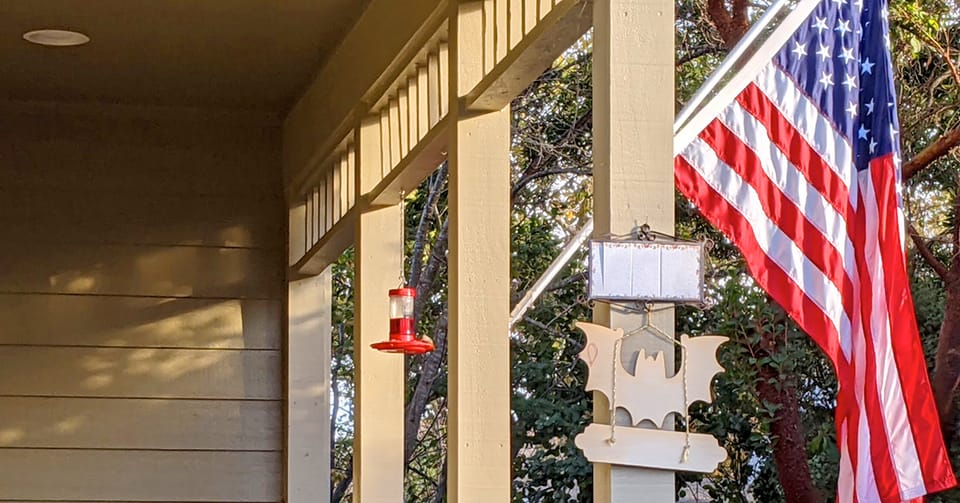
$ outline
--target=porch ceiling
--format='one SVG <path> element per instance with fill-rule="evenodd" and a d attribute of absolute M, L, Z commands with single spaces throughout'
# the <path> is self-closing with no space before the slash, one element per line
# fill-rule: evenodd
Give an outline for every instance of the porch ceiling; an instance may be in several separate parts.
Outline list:
<path fill-rule="evenodd" d="M 254 109 L 284 113 L 309 82 L 311 77 L 370 0 L 11 0 L 0 3 L 0 97 L 17 101 L 84 102 Z M 24 32 L 44 28 L 72 29 L 90 35 L 91 43 L 80 47 L 50 48 L 30 44 L 21 38 Z"/>

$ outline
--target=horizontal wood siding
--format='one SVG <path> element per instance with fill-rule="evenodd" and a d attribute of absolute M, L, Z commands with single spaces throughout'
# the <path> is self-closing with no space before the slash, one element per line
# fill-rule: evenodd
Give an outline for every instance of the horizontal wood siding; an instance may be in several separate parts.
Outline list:
<path fill-rule="evenodd" d="M 280 300 L 217 299 L 122 296 L 20 294 L 0 294 L 0 327 L 16 327 L 16 330 L 0 330 L 0 345 L 48 345 L 114 347 L 148 347 L 230 349 L 280 349 L 281 311 L 282 305 Z"/>
<path fill-rule="evenodd" d="M 280 492 L 282 463 L 280 452 L 202 452 L 17 449 L 14 457 L 0 458 L 0 485 L 5 497 L 13 499 L 53 500 L 72 499 L 79 495 L 94 494 L 105 500 L 160 501 L 232 501 L 265 502 L 275 501 Z"/>
<path fill-rule="evenodd" d="M 238 399 L 268 400 L 280 398 L 282 390 L 278 377 L 282 372 L 280 351 L 171 349 L 167 348 L 97 348 L 0 346 L 0 396 L 135 397 Z"/>
<path fill-rule="evenodd" d="M 0 397 L 0 447 L 95 449 L 200 450 L 244 451 L 248 450 L 275 451 L 282 437 L 282 420 L 280 408 L 275 401 L 135 399 L 99 399 L 48 397 Z M 212 424 L 217 424 L 217 428 L 208 428 Z"/>
<path fill-rule="evenodd" d="M 2 242 L 0 246 L 0 293 L 92 294 L 97 295 L 190 297 L 199 298 L 240 298 L 281 299 L 283 273 L 280 249 L 231 248 L 148 245 L 120 245 L 38 244 Z"/>
<path fill-rule="evenodd" d="M 0 215 L 0 242 L 72 244 L 149 244 L 224 247 L 265 248 L 274 247 L 281 243 L 283 228 L 276 223 L 286 218 L 274 200 L 249 197 L 241 204 L 237 204 L 236 196 L 220 195 L 200 195 L 184 199 L 180 194 L 135 194 L 91 191 L 41 190 L 23 190 L 3 188 L 0 192 L 6 211 Z M 37 204 L 54 200 L 56 204 Z"/>
<path fill-rule="evenodd" d="M 133 191 L 155 194 L 216 194 L 230 196 L 242 195 L 245 199 L 280 195 L 282 190 L 279 179 L 272 171 L 279 162 L 279 132 L 272 126 L 261 127 L 223 122 L 213 123 L 202 118 L 192 121 L 174 121 L 137 110 L 125 116 L 95 117 L 101 110 L 86 111 L 54 117 L 59 123 L 51 123 L 51 109 L 31 113 L 0 106 L 0 138 L 16 140 L 0 142 L 0 176 L 6 189 L 73 190 L 108 191 L 117 194 Z M 149 177 L 149 186 L 144 187 L 145 177 Z"/>
<path fill-rule="evenodd" d="M 43 107 L 42 112 L 0 115 L 0 502 L 277 502 L 282 498 L 283 402 L 284 223 L 277 129 L 206 119 L 194 111 L 182 122 L 167 110 L 154 116 L 146 109 L 100 118 Z"/>

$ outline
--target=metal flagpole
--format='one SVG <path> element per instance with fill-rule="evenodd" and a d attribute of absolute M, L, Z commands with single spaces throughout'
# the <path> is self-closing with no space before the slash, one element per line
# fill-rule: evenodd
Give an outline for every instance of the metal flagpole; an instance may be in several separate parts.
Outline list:
<path fill-rule="evenodd" d="M 776 20 L 781 11 L 790 4 L 793 0 L 777 0 L 777 2 L 770 6 L 761 17 L 735 46 L 694 95 L 685 105 L 675 119 L 673 129 L 675 134 L 679 129 L 700 106 L 703 101 L 713 92 L 720 82 L 741 60 L 768 26 Z"/>
<path fill-rule="evenodd" d="M 704 86 L 702 101 L 708 95 L 712 95 L 704 104 L 698 105 L 693 102 L 686 106 L 674 123 L 674 157 L 685 147 L 728 105 L 733 102 L 736 97 L 754 78 L 759 71 L 790 38 L 822 0 L 800 0 L 787 10 L 782 20 L 775 25 L 766 38 L 760 40 L 759 33 L 766 31 L 764 27 L 760 27 L 749 46 L 743 48 L 737 58 L 729 57 L 721 65 Z M 713 88 L 720 87 L 714 92 L 706 87 L 712 82 Z M 720 83 L 728 73 L 730 77 L 721 86 Z M 777 16 L 772 16 L 767 22 L 768 26 Z M 793 3 L 788 0 L 781 0 L 777 3 Z M 776 12 L 782 11 L 782 5 Z"/>

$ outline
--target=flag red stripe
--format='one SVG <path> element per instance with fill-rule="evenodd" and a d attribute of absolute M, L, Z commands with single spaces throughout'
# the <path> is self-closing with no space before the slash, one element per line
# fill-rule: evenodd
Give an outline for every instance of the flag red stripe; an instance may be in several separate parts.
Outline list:
<path fill-rule="evenodd" d="M 952 487 L 956 482 L 946 450 L 936 435 L 930 435 L 925 432 L 939 429 L 938 411 L 933 398 L 917 326 L 899 231 L 899 215 L 896 188 L 897 179 L 892 157 L 888 155 L 871 162 L 870 170 L 879 211 L 879 239 L 884 271 L 885 291 L 891 328 L 893 352 L 900 378 L 912 433 L 923 472 L 923 477 L 927 491 L 933 492 Z"/>
<path fill-rule="evenodd" d="M 805 218 L 803 213 L 767 176 L 763 170 L 758 168 L 762 162 L 753 151 L 719 120 L 715 119 L 705 128 L 700 137 L 711 146 L 721 160 L 725 163 L 756 191 L 763 206 L 764 213 L 796 244 L 807 258 L 842 292 L 854 291 L 852 282 L 845 269 L 842 257 L 832 243 L 813 225 Z M 854 312 L 852 296 L 843 295 L 843 306 L 848 318 L 852 320 Z"/>
<path fill-rule="evenodd" d="M 853 233 L 854 246 L 860 284 L 860 304 L 862 316 L 860 325 L 863 332 L 863 338 L 854 342 L 865 344 L 865 380 L 863 394 L 863 401 L 871 436 L 870 448 L 872 465 L 882 503 L 900 503 L 900 491 L 890 452 L 883 411 L 878 394 L 876 352 L 873 341 L 872 322 L 873 287 L 865 254 L 865 246 L 866 210 L 860 190 L 858 207 L 855 218 L 855 226 L 858 231 Z M 895 495 L 896 499 L 890 499 Z"/>
<path fill-rule="evenodd" d="M 737 98 L 737 103 L 766 126 L 770 139 L 777 145 L 791 163 L 830 203 L 846 220 L 849 228 L 852 218 L 853 209 L 851 204 L 849 183 L 856 182 L 843 180 L 808 143 L 805 138 L 788 119 L 783 116 L 777 108 L 756 84 L 751 83 Z"/>
<path fill-rule="evenodd" d="M 837 397 L 837 406 L 835 416 L 838 448 L 846 442 L 848 457 L 851 463 L 852 477 L 851 481 L 853 502 L 859 501 L 856 480 L 856 463 L 859 453 L 859 411 L 852 386 L 852 370 L 847 369 L 846 373 L 848 384 L 839 386 Z M 846 436 L 844 437 L 841 427 L 846 420 Z"/>
<path fill-rule="evenodd" d="M 834 363 L 844 360 L 839 344 L 839 335 L 833 323 L 818 305 L 807 296 L 773 260 L 768 257 L 756 240 L 753 229 L 748 221 L 703 179 L 682 155 L 675 158 L 675 175 L 677 188 L 698 207 L 706 218 L 736 244 L 743 254 L 749 270 L 763 289 L 767 291 L 814 340 Z"/>

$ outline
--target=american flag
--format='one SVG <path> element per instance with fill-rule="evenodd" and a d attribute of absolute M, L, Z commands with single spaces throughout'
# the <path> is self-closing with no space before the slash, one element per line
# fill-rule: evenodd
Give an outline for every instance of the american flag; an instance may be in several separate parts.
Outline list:
<path fill-rule="evenodd" d="M 826 0 L 819 2 L 775 54 L 760 65 L 754 77 L 719 114 L 707 118 L 707 124 L 689 144 L 676 146 L 675 173 L 678 189 L 741 250 L 752 275 L 833 361 L 839 384 L 836 417 L 841 462 L 838 483 L 838 502 L 901 502 L 955 486 L 956 482 L 943 441 L 916 323 L 906 268 L 901 190 L 899 136 L 885 0 Z"/>

